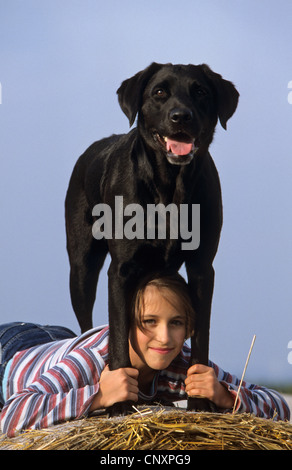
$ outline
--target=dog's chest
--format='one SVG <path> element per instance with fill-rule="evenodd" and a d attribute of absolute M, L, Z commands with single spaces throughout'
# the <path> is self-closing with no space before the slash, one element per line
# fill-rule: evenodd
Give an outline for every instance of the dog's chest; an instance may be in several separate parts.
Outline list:
<path fill-rule="evenodd" d="M 182 173 L 182 172 L 176 175 L 170 174 L 162 175 L 154 173 L 149 177 L 143 177 L 134 178 L 132 182 L 132 189 L 134 186 L 135 190 L 133 195 L 137 201 L 134 202 L 140 202 L 144 205 L 151 204 L 162 204 L 166 206 L 173 204 L 179 205 L 188 202 L 189 191 L 187 191 L 187 186 Z"/>

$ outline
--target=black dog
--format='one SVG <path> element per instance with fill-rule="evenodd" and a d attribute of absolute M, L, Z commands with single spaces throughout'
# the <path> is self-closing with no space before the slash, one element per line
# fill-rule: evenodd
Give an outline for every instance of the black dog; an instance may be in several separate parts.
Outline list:
<path fill-rule="evenodd" d="M 128 340 L 129 324 L 127 300 L 133 287 L 145 274 L 169 269 L 178 270 L 184 262 L 196 315 L 195 322 L 195 334 L 192 340 L 192 363 L 208 363 L 210 313 L 214 279 L 213 260 L 217 250 L 222 223 L 222 208 L 220 184 L 216 168 L 208 151 L 218 119 L 225 130 L 227 121 L 236 110 L 239 95 L 233 84 L 212 71 L 207 65 L 177 65 L 152 63 L 149 67 L 123 82 L 117 93 L 120 105 L 132 125 L 138 115 L 137 127 L 125 135 L 115 135 L 92 144 L 78 160 L 71 177 L 66 199 L 66 216 L 67 246 L 71 268 L 70 285 L 72 304 L 82 331 L 92 328 L 92 311 L 95 298 L 97 281 L 107 253 L 111 254 L 111 264 L 109 270 L 109 323 L 110 327 L 109 360 L 111 369 L 129 366 Z M 116 196 L 120 196 L 118 201 L 123 203 L 122 209 L 135 202 L 146 211 L 149 204 L 175 205 L 179 208 L 188 206 L 188 221 L 193 217 L 192 206 L 200 205 L 200 223 L 199 246 L 188 245 L 192 249 L 182 249 L 183 238 L 180 232 L 177 237 L 127 237 L 121 232 L 117 235 L 114 230 L 106 236 L 93 236 L 93 227 L 99 213 L 92 211 L 97 204 L 105 204 L 113 210 L 113 224 L 107 227 L 120 229 L 118 218 L 122 216 L 119 207 L 115 213 Z M 188 408 L 206 409 L 206 403 L 201 406 L 203 400 L 189 399 Z"/>

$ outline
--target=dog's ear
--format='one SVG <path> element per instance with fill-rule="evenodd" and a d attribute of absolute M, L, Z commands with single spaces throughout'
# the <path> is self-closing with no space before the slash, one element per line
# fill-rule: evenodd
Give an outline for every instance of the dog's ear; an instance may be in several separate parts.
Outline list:
<path fill-rule="evenodd" d="M 226 131 L 227 123 L 228 119 L 233 115 L 237 107 L 239 96 L 239 94 L 232 82 L 226 80 L 222 78 L 222 76 L 214 72 L 210 69 L 208 65 L 202 64 L 202 68 L 208 79 L 210 80 L 215 92 L 217 100 L 217 106 L 218 116 L 222 126 Z"/>
<path fill-rule="evenodd" d="M 142 103 L 142 98 L 144 90 L 150 78 L 161 68 L 161 64 L 153 62 L 150 66 L 134 75 L 134 76 L 122 82 L 121 86 L 117 91 L 119 103 L 122 110 L 128 118 L 130 123 L 130 127 L 132 126 L 135 120 L 137 114 L 141 107 Z"/>

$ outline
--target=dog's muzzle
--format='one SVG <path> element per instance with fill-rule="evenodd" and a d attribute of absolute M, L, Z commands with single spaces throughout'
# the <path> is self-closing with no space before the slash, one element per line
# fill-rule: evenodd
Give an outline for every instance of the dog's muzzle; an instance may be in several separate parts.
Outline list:
<path fill-rule="evenodd" d="M 176 165 L 186 165 L 190 163 L 199 148 L 199 141 L 183 133 L 179 133 L 169 137 L 165 136 L 161 136 L 157 131 L 153 135 L 155 141 L 158 142 L 164 151 L 169 162 L 170 163 Z"/>

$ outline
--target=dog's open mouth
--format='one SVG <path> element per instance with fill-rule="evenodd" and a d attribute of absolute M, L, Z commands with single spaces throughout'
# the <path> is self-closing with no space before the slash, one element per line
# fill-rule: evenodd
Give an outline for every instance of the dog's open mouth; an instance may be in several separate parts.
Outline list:
<path fill-rule="evenodd" d="M 199 143 L 198 139 L 191 138 L 190 136 L 184 133 L 178 133 L 168 137 L 161 136 L 158 132 L 154 133 L 154 138 L 160 145 L 166 153 L 167 158 L 170 163 L 175 164 L 182 165 L 190 163 L 194 155 L 199 147 Z"/>

